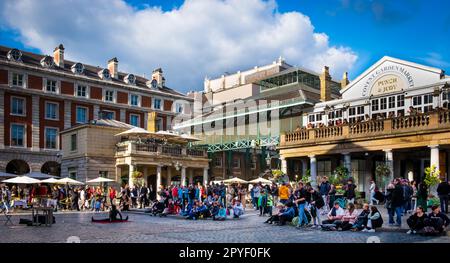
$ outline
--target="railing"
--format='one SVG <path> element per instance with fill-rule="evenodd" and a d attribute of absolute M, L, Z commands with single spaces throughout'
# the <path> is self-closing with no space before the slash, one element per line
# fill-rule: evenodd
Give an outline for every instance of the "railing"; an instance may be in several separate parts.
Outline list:
<path fill-rule="evenodd" d="M 137 143 L 136 146 L 136 151 L 153 152 L 157 152 L 158 147 L 157 144 L 151 143 Z"/>
<path fill-rule="evenodd" d="M 350 134 L 364 134 L 369 133 L 382 132 L 384 129 L 384 121 L 382 120 L 373 120 L 366 122 L 358 123 L 350 125 L 349 130 Z"/>
<path fill-rule="evenodd" d="M 404 133 L 429 132 L 441 129 L 450 129 L 450 111 L 446 110 L 444 111 L 440 110 L 426 113 L 379 120 L 374 120 L 352 124 L 346 124 L 342 125 L 308 129 L 304 128 L 281 136 L 281 146 L 286 145 L 308 143 L 325 142 L 335 140 L 352 139 L 365 138 L 377 136 L 392 136 Z"/>
<path fill-rule="evenodd" d="M 116 146 L 116 155 L 120 156 L 132 154 L 149 154 L 173 156 L 179 156 L 202 157 L 207 157 L 206 150 L 199 147 L 192 148 L 179 145 L 167 145 L 159 143 L 151 142 L 125 141 L 119 142 Z"/>
<path fill-rule="evenodd" d="M 182 153 L 182 148 L 177 146 L 171 146 L 163 145 L 162 148 L 162 153 L 168 155 L 180 156 Z"/>
<path fill-rule="evenodd" d="M 409 116 L 392 118 L 392 129 L 394 130 L 398 129 L 413 128 L 428 126 L 429 125 L 429 121 L 430 115 L 426 114 L 418 114 L 416 115 L 411 115 Z"/>
<path fill-rule="evenodd" d="M 188 148 L 187 151 L 187 155 L 189 156 L 193 156 L 204 157 L 205 155 L 205 150 L 203 149 L 198 149 Z"/>
<path fill-rule="evenodd" d="M 116 152 L 118 153 L 122 153 L 127 151 L 128 147 L 127 145 L 120 145 L 116 146 Z"/>
<path fill-rule="evenodd" d="M 342 136 L 343 132 L 343 127 L 341 126 L 333 126 L 331 127 L 325 127 L 317 129 L 315 129 L 315 138 L 327 138 L 331 137 Z"/>

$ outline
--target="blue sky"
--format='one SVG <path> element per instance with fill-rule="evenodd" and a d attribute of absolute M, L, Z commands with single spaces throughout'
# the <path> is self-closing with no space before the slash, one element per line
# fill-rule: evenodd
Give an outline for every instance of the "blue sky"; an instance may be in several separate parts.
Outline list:
<path fill-rule="evenodd" d="M 123 69 L 146 73 L 146 67 L 156 67 L 160 65 L 167 69 L 168 81 L 173 87 L 182 91 L 201 89 L 205 75 L 215 77 L 226 71 L 231 72 L 274 60 L 278 55 L 282 55 L 289 63 L 319 70 L 323 65 L 330 63 L 335 77 L 341 76 L 343 71 L 348 70 L 352 79 L 383 56 L 387 55 L 441 68 L 450 73 L 450 52 L 448 48 L 450 41 L 450 1 L 430 0 L 426 1 L 412 0 L 281 0 L 268 2 L 260 0 L 229 0 L 225 5 L 218 0 L 216 5 L 210 5 L 206 0 L 184 2 L 180 0 L 173 1 L 161 0 L 148 1 L 142 0 L 129 0 L 124 3 L 117 0 L 112 8 L 109 1 L 98 0 L 89 2 L 94 7 L 104 8 L 107 3 L 109 13 L 127 14 L 121 22 L 133 19 L 131 26 L 141 23 L 161 24 L 169 33 L 156 36 L 140 49 L 156 55 L 147 60 L 123 51 L 125 45 L 104 45 L 102 49 L 95 49 L 94 43 L 102 43 L 100 39 L 82 37 L 83 44 L 79 44 L 81 37 L 86 33 L 77 27 L 72 30 L 64 30 L 69 26 L 75 26 L 69 20 L 55 26 L 51 16 L 41 16 L 35 20 L 23 12 L 22 21 L 4 14 L 0 20 L 0 45 L 12 46 L 40 53 L 49 53 L 51 47 L 60 42 L 70 46 L 69 57 L 86 63 L 99 64 L 107 60 L 105 56 L 118 54 L 129 59 L 124 61 Z M 260 52 L 244 52 L 252 48 L 246 36 L 253 34 L 255 39 L 265 39 L 263 35 L 258 35 L 255 25 L 265 23 L 261 30 L 275 30 L 269 25 L 290 21 L 276 28 L 281 33 L 275 45 L 269 40 L 254 49 Z M 224 9 L 211 11 L 212 18 L 205 14 L 199 15 L 199 21 L 211 21 L 215 23 L 205 23 L 202 27 L 211 27 L 199 31 L 199 26 L 188 26 L 184 29 L 177 31 L 181 26 L 172 17 L 195 21 L 195 13 L 199 10 L 212 10 L 207 8 Z M 53 0 L 38 1 L 16 0 L 23 7 L 17 12 L 22 12 L 24 5 L 36 10 L 36 2 L 52 6 Z M 81 1 L 71 2 L 73 12 L 84 13 L 87 5 Z M 306 34 L 295 39 L 283 39 L 288 33 L 292 24 L 294 34 Z M 5 0 L 3 10 L 14 10 L 13 1 Z M 240 29 L 243 22 L 250 21 L 249 26 L 255 29 Z M 96 18 L 95 24 L 108 23 L 107 19 Z M 114 39 L 118 37 L 105 33 L 102 39 Z M 227 26 L 235 19 L 241 19 L 240 24 Z M 185 5 L 186 12 L 172 12 Z M 86 54 L 76 50 L 91 50 L 87 47 L 92 47 L 93 51 Z M 199 45 L 199 41 L 206 42 L 215 42 L 208 45 Z M 166 40 L 152 46 L 152 43 L 163 38 Z M 317 40 L 317 36 L 327 35 L 325 39 Z M 306 21 L 298 15 L 303 15 L 311 21 Z M 154 7 L 161 7 L 161 11 L 154 11 Z M 309 50 L 313 50 L 314 55 L 308 56 Z M 28 25 L 24 17 L 30 17 Z M 254 7 L 254 11 L 245 11 Z M 213 17 L 222 17 L 220 21 Z M 169 42 L 173 35 L 174 42 Z M 292 13 L 298 16 L 288 16 Z M 225 54 L 220 57 L 217 53 Z M 218 36 L 217 42 L 213 39 Z M 126 45 L 133 41 L 129 40 Z"/>

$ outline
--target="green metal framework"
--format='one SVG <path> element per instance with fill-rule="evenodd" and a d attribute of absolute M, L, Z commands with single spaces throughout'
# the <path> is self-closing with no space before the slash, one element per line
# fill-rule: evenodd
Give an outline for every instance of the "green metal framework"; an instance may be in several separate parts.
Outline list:
<path fill-rule="evenodd" d="M 267 137 L 260 137 L 259 139 L 255 140 L 240 140 L 232 142 L 224 143 L 211 144 L 207 145 L 207 149 L 208 153 L 212 153 L 216 152 L 236 150 L 243 149 L 250 149 L 255 147 L 256 146 L 262 147 L 265 146 L 269 146 L 278 145 L 279 143 L 280 137 L 278 136 L 269 136 Z M 252 144 L 255 143 L 255 145 Z"/>

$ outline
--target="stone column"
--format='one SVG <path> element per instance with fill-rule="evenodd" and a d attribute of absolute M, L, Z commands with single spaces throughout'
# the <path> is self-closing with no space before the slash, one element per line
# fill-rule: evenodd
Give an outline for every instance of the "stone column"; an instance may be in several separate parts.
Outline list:
<path fill-rule="evenodd" d="M 67 129 L 71 127 L 71 101 L 65 100 L 64 103 L 64 129 Z M 62 116 L 59 117 L 62 118 Z"/>
<path fill-rule="evenodd" d="M 317 161 L 315 155 L 311 155 L 310 157 L 309 155 L 310 161 L 310 169 L 311 181 L 311 185 L 312 187 L 316 187 L 317 185 Z"/>
<path fill-rule="evenodd" d="M 135 166 L 133 164 L 129 164 L 129 180 L 128 184 L 131 189 L 134 185 L 132 178 L 132 175 L 135 170 Z"/>
<path fill-rule="evenodd" d="M 430 166 L 432 166 L 434 165 L 438 171 L 440 169 L 439 158 L 439 145 L 430 145 L 429 148 L 431 149 L 430 162 Z"/>
<path fill-rule="evenodd" d="M 186 186 L 186 167 L 183 166 L 181 169 L 181 186 Z"/>
<path fill-rule="evenodd" d="M 351 158 L 351 154 L 349 153 L 343 153 L 344 160 L 344 164 L 343 162 L 345 169 L 346 167 L 349 173 L 349 176 L 352 176 Z"/>
<path fill-rule="evenodd" d="M 167 186 L 170 186 L 171 184 L 172 171 L 170 166 L 168 166 L 167 169 Z"/>
<path fill-rule="evenodd" d="M 156 177 L 157 177 L 156 180 L 156 184 L 157 198 L 159 201 L 160 197 L 159 192 L 161 188 L 161 165 L 159 165 L 157 166 Z"/>
<path fill-rule="evenodd" d="M 388 167 L 390 171 L 390 181 L 392 181 L 394 177 L 394 165 L 393 154 L 392 149 L 386 149 L 384 150 L 385 154 L 385 162 Z"/>
<path fill-rule="evenodd" d="M 118 183 L 120 183 L 121 173 L 121 168 L 118 166 L 116 166 L 115 169 L 115 181 Z"/>
<path fill-rule="evenodd" d="M 208 183 L 208 167 L 204 167 L 206 168 L 203 168 L 203 186 L 207 187 Z"/>
<path fill-rule="evenodd" d="M 287 162 L 286 158 L 282 157 L 280 157 L 281 163 L 281 171 L 285 174 L 287 174 Z"/>
<path fill-rule="evenodd" d="M 32 96 L 32 113 L 26 113 L 28 114 L 32 114 L 32 150 L 35 151 L 39 151 L 40 146 L 39 145 L 39 127 L 40 123 L 39 119 L 40 115 L 39 108 L 39 96 Z"/>
<path fill-rule="evenodd" d="M 189 171 L 189 184 L 192 184 L 193 182 L 193 177 L 194 171 L 192 167 Z"/>

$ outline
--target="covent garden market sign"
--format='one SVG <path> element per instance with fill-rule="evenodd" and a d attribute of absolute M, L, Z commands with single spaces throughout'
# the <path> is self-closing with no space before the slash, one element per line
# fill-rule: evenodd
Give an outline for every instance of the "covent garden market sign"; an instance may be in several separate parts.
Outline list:
<path fill-rule="evenodd" d="M 364 83 L 362 91 L 362 96 L 365 97 L 368 95 L 374 96 L 401 91 L 405 89 L 414 87 L 414 81 L 411 74 L 408 70 L 401 66 L 397 65 L 388 65 L 375 70 L 371 75 L 370 74 Z"/>

